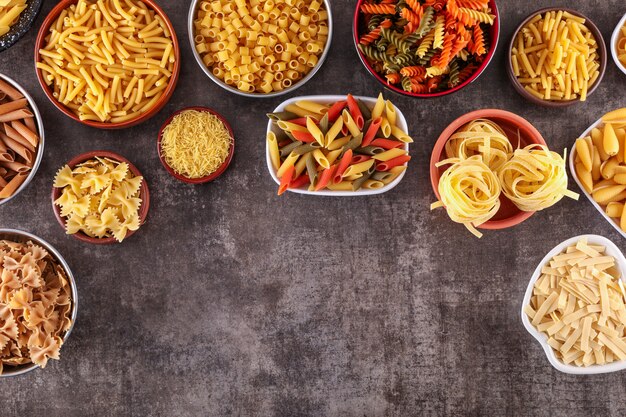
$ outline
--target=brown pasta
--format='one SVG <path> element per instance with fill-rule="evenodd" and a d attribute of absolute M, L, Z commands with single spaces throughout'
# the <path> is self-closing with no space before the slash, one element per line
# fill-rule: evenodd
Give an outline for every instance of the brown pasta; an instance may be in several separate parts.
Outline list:
<path fill-rule="evenodd" d="M 29 108 L 27 99 L 16 89 L 4 81 L 0 79 L 0 201 L 12 196 L 27 178 L 35 162 L 39 143 L 39 137 L 33 113 Z"/>

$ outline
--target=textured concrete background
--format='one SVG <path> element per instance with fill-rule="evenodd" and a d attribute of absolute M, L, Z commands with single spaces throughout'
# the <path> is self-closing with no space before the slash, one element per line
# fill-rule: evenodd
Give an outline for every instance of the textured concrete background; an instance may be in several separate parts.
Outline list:
<path fill-rule="evenodd" d="M 45 119 L 47 143 L 42 167 L 27 190 L 0 210 L 0 226 L 26 229 L 52 242 L 66 258 L 78 279 L 80 306 L 75 331 L 62 350 L 62 360 L 18 378 L 0 380 L 0 416 L 150 415 L 155 416 L 381 416 L 444 415 L 623 416 L 626 412 L 626 372 L 580 378 L 559 373 L 550 366 L 542 350 L 522 326 L 519 315 L 524 289 L 538 261 L 558 242 L 581 233 L 600 233 L 625 248 L 624 241 L 596 212 L 587 200 L 562 202 L 512 229 L 487 233 L 479 242 L 441 211 L 428 212 L 434 197 L 428 177 L 428 160 L 436 137 L 450 121 L 466 112 L 488 106 L 520 113 L 537 127 L 554 150 L 561 151 L 605 111 L 626 105 L 623 74 L 610 61 L 604 81 L 588 102 L 560 110 L 537 108 L 516 95 L 505 76 L 505 47 L 515 26 L 532 10 L 559 2 L 500 1 L 502 33 L 496 57 L 482 78 L 458 94 L 426 102 L 387 94 L 407 116 L 413 137 L 412 160 L 405 179 L 390 193 L 364 198 L 329 198 L 288 194 L 279 198 L 265 165 L 264 146 L 265 113 L 283 100 L 251 100 L 228 94 L 207 79 L 193 59 L 185 31 L 189 1 L 160 1 L 176 27 L 182 46 L 183 67 L 178 87 L 170 103 L 148 123 L 124 131 L 109 132 L 86 128 L 66 118 L 49 103 L 36 82 L 32 59 L 35 29 L 11 49 L 0 54 L 0 71 L 20 81 L 34 96 Z M 54 171 L 76 154 L 95 149 L 112 149 L 131 159 L 145 175 L 153 193 L 148 223 L 123 244 L 103 247 L 84 244 L 64 234 L 54 218 L 49 197 Z M 236 136 L 236 155 L 230 168 L 215 184 L 187 186 L 171 178 L 159 163 L 155 147 L 157 130 L 171 112 L 189 105 L 210 105 L 232 121 Z M 380 88 L 359 63 L 350 37 L 354 1 L 333 1 L 336 29 L 331 52 L 321 71 L 296 94 L 355 94 L 375 96 Z M 577 3 L 599 26 L 606 40 L 625 9 L 622 0 Z M 47 0 L 36 27 L 55 2 Z"/>

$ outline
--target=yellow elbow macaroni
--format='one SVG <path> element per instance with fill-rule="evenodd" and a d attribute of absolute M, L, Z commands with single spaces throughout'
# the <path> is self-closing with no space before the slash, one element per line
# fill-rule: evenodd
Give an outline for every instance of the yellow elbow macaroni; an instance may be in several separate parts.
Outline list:
<path fill-rule="evenodd" d="M 328 13 L 321 1 L 314 0 L 308 5 L 301 1 L 285 0 L 236 0 L 232 3 L 224 0 L 204 0 L 199 2 L 194 23 L 195 47 L 203 62 L 216 77 L 244 92 L 265 94 L 289 88 L 300 80 L 316 66 L 328 40 Z"/>

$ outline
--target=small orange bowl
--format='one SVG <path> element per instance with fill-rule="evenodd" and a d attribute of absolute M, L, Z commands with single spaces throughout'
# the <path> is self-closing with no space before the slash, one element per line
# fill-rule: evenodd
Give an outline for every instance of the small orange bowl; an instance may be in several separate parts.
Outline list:
<path fill-rule="evenodd" d="M 96 158 L 94 157 L 108 158 L 115 161 L 127 163 L 134 176 L 143 176 L 139 170 L 129 160 L 118 154 L 110 151 L 98 150 L 84 153 L 75 157 L 66 164 L 72 169 L 77 165 L 81 163 Z M 139 222 L 140 226 L 144 224 L 147 216 L 150 204 L 150 197 L 147 183 L 144 176 L 140 189 L 139 196 L 142 200 L 139 210 Z M 70 235 L 83 242 L 95 244 L 109 244 L 118 243 L 114 237 L 107 237 L 103 238 L 91 237 L 81 232 Z M 65 217 L 61 216 L 60 208 L 54 203 L 61 195 L 62 189 L 53 186 L 51 196 L 54 213 L 58 222 L 64 230 L 66 230 L 65 221 Z M 126 235 L 124 240 L 133 235 L 136 231 L 129 230 Z"/>
<path fill-rule="evenodd" d="M 161 163 L 171 176 L 181 181 L 192 184 L 199 184 L 209 182 L 214 180 L 221 176 L 231 163 L 234 154 L 235 140 L 231 126 L 223 116 L 210 108 L 198 106 L 194 106 L 181 109 L 172 114 L 165 122 L 160 129 L 157 141 L 157 149 L 159 158 Z M 188 110 L 193 110 L 210 113 L 218 118 L 222 122 L 229 133 L 232 141 L 227 157 L 217 170 L 212 173 L 202 177 L 196 178 L 189 178 L 176 172 L 168 165 L 162 152 L 162 148 L 161 144 L 162 140 L 163 132 L 166 127 L 173 119 L 177 115 Z"/>
<path fill-rule="evenodd" d="M 118 123 L 102 122 L 87 120 L 81 120 L 72 110 L 61 103 L 54 97 L 53 92 L 45 81 L 41 70 L 35 67 L 35 71 L 40 85 L 48 98 L 59 110 L 69 117 L 82 124 L 101 129 L 122 129 L 137 125 L 151 118 L 162 109 L 171 97 L 174 91 L 179 77 L 180 69 L 180 50 L 174 27 L 165 13 L 154 0 L 140 0 L 160 16 L 170 32 L 173 45 L 173 51 L 176 59 L 172 73 L 167 86 L 160 98 L 159 98 L 151 109 L 133 119 Z M 61 0 L 49 13 L 42 24 L 38 33 L 35 44 L 34 57 L 35 64 L 41 61 L 41 56 L 39 52 L 43 47 L 52 25 L 63 11 L 70 6 L 78 2 L 78 0 Z"/>
<path fill-rule="evenodd" d="M 451 136 L 464 125 L 476 119 L 488 119 L 498 124 L 504 131 L 514 147 L 519 134 L 520 141 L 519 148 L 534 144 L 546 145 L 545 140 L 535 127 L 522 117 L 507 111 L 496 109 L 483 109 L 468 113 L 454 120 L 441 134 L 436 142 L 431 155 L 430 166 L 430 177 L 433 190 L 438 200 L 440 196 L 438 191 L 439 179 L 449 165 L 437 167 L 436 164 L 440 161 L 446 159 L 445 152 L 445 145 Z M 488 221 L 479 226 L 479 228 L 493 230 L 512 227 L 524 221 L 535 213 L 522 211 L 502 194 L 500 198 L 501 204 L 499 211 Z"/>

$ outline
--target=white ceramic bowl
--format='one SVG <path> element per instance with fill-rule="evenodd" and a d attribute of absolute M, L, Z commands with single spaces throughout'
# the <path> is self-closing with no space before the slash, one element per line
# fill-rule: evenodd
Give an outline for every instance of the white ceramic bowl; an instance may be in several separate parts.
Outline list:
<path fill-rule="evenodd" d="M 310 80 L 322 66 L 329 52 L 332 41 L 333 31 L 333 17 L 330 0 L 322 0 L 328 15 L 328 37 L 322 53 L 319 57 L 318 63 L 301 79 L 297 81 L 291 86 L 282 90 L 268 93 L 260 93 L 254 92 L 252 93 L 244 92 L 233 86 L 226 84 L 224 81 L 213 74 L 212 70 L 205 65 L 200 55 L 196 50 L 194 22 L 198 5 L 201 0 L 192 0 L 188 15 L 188 32 L 189 40 L 194 57 L 196 61 L 206 75 L 219 86 L 228 91 L 243 96 L 257 98 L 266 98 L 279 96 L 289 93 L 302 86 Z"/>
<path fill-rule="evenodd" d="M 381 188 L 373 190 L 367 189 L 362 189 L 355 191 L 335 191 L 326 189 L 318 191 L 310 191 L 306 188 L 288 189 L 288 191 L 301 194 L 333 196 L 348 196 L 371 195 L 380 194 L 388 191 L 395 187 L 402 179 L 407 171 L 405 170 L 393 181 Z M 347 96 L 339 95 L 319 95 L 315 96 L 302 96 L 289 99 L 280 104 L 273 112 L 279 112 L 284 111 L 285 107 L 297 101 L 306 100 L 324 104 L 330 104 L 341 100 L 345 100 Z M 266 144 L 266 161 L 269 172 L 276 184 L 280 184 L 280 181 L 275 172 L 270 157 L 269 148 Z M 408 126 L 405 118 L 401 111 L 394 105 L 397 115 L 397 124 L 400 129 L 408 133 Z M 370 108 L 374 106 L 377 98 L 367 97 L 355 96 Z M 277 132 L 281 129 L 270 120 L 267 127 L 267 132 L 273 131 Z M 409 151 L 408 143 L 404 143 L 404 150 Z"/>
<path fill-rule="evenodd" d="M 613 32 L 611 39 L 611 43 L 610 47 L 612 56 L 615 63 L 618 68 L 626 75 L 626 67 L 619 61 L 617 51 L 617 42 L 621 32 L 621 28 L 626 24 L 626 14 L 620 19 L 620 20 Z"/>
<path fill-rule="evenodd" d="M 623 273 L 626 273 L 626 259 L 622 253 L 614 243 L 607 238 L 597 235 L 580 235 L 566 240 L 559 244 L 548 253 L 541 261 L 535 270 L 528 285 L 523 301 L 521 311 L 521 318 L 525 328 L 541 345 L 550 363 L 555 369 L 568 374 L 584 375 L 606 373 L 618 371 L 626 369 L 626 361 L 619 361 L 604 365 L 592 365 L 588 367 L 581 367 L 574 365 L 565 364 L 557 358 L 552 348 L 547 343 L 548 338 L 546 334 L 538 331 L 531 323 L 524 311 L 524 306 L 529 304 L 535 282 L 541 275 L 541 268 L 554 256 L 559 254 L 569 246 L 576 244 L 582 238 L 588 238 L 588 243 L 605 246 L 607 255 L 613 256 L 622 274 L 621 280 L 626 283 Z"/>
<path fill-rule="evenodd" d="M 38 130 L 40 140 L 37 149 L 37 154 L 31 170 L 28 176 L 13 194 L 12 196 L 5 199 L 0 199 L 0 206 L 7 203 L 18 195 L 23 190 L 26 188 L 36 174 L 43 157 L 45 137 L 44 136 L 44 128 L 41 115 L 36 105 L 34 100 L 21 85 L 11 78 L 1 73 L 0 74 L 0 78 L 18 90 L 26 99 L 34 115 Z"/>
<path fill-rule="evenodd" d="M 569 158 L 569 166 L 571 174 L 581 191 L 601 215 L 626 239 L 626 234 L 614 220 L 609 217 L 603 209 L 584 188 L 576 173 L 575 166 L 576 150 L 575 141 L 571 148 Z M 590 135 L 592 129 L 603 124 L 602 119 L 599 119 L 580 135 L 579 138 L 583 138 Z"/>

